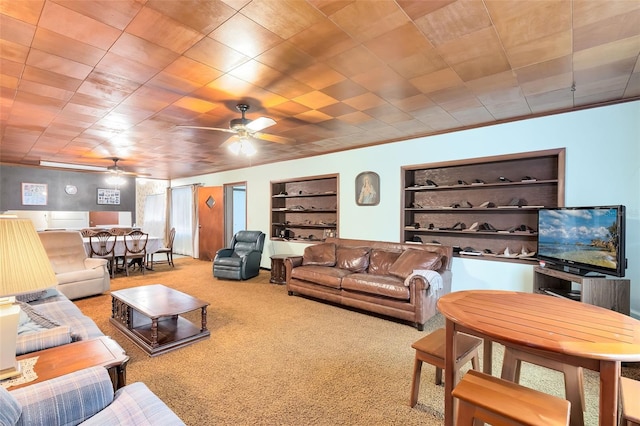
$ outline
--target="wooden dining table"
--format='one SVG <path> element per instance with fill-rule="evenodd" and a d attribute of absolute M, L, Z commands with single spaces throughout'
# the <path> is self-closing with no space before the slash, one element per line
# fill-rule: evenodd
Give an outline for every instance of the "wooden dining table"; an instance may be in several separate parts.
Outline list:
<path fill-rule="evenodd" d="M 451 393 L 458 373 L 454 368 L 456 348 L 456 334 L 460 332 L 480 337 L 484 340 L 483 371 L 491 375 L 492 343 L 495 342 L 566 363 L 600 372 L 599 424 L 605 426 L 617 425 L 618 409 L 618 388 L 622 362 L 640 362 L 640 321 L 625 315 L 599 307 L 567 299 L 542 294 L 495 290 L 469 290 L 450 293 L 440 298 L 437 305 L 446 322 L 445 379 L 445 426 L 454 425 L 454 405 Z"/>

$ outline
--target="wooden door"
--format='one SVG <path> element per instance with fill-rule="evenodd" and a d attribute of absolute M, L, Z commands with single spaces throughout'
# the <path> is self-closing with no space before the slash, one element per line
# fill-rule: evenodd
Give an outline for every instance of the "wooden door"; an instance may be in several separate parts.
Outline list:
<path fill-rule="evenodd" d="M 89 226 L 92 227 L 106 225 L 115 225 L 119 224 L 119 216 L 118 212 L 104 211 L 89 211 Z"/>
<path fill-rule="evenodd" d="M 198 188 L 198 206 L 199 240 L 199 259 L 203 260 L 212 261 L 218 249 L 225 247 L 224 236 L 224 207 L 223 186 L 218 187 L 202 187 Z"/>

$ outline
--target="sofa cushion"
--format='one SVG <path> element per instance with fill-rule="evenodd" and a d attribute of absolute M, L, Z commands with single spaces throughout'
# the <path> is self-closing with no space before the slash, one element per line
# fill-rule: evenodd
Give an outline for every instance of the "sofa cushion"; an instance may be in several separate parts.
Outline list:
<path fill-rule="evenodd" d="M 303 265 L 333 266 L 334 266 L 336 261 L 336 245 L 333 243 L 324 243 L 306 247 L 303 254 Z"/>
<path fill-rule="evenodd" d="M 369 260 L 370 248 L 366 247 L 336 247 L 336 266 L 337 268 L 349 270 L 353 272 L 362 272 L 366 271 L 369 265 Z"/>
<path fill-rule="evenodd" d="M 22 410 L 21 404 L 2 386 L 0 386 L 0 407 L 3 407 L 0 411 L 0 425 L 15 425 L 20 417 Z"/>
<path fill-rule="evenodd" d="M 438 270 L 441 266 L 441 260 L 442 256 L 438 253 L 420 250 L 410 249 L 406 249 L 393 264 L 389 270 L 390 274 L 400 278 L 405 279 L 415 270 Z"/>
<path fill-rule="evenodd" d="M 351 271 L 332 267 L 313 265 L 307 265 L 294 268 L 292 271 L 292 278 L 306 281 L 325 286 L 340 289 L 341 287 L 341 282 L 343 277 L 352 273 Z"/>
<path fill-rule="evenodd" d="M 343 278 L 341 287 L 345 290 L 355 291 L 402 300 L 410 300 L 410 295 L 409 288 L 405 286 L 403 280 L 394 276 L 384 275 L 374 275 L 366 273 L 354 273 Z"/>
<path fill-rule="evenodd" d="M 378 275 L 389 275 L 389 269 L 402 253 L 403 252 L 398 252 L 376 249 L 372 249 L 370 256 L 370 262 L 369 264 L 368 273 Z"/>

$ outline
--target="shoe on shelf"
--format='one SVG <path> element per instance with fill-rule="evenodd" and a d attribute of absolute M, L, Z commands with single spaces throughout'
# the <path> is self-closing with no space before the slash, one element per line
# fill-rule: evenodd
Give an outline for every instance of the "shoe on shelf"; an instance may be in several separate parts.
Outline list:
<path fill-rule="evenodd" d="M 473 232 L 477 231 L 479 227 L 479 223 L 478 222 L 474 222 L 469 228 L 463 230 L 466 232 Z"/>
<path fill-rule="evenodd" d="M 519 207 L 526 206 L 527 204 L 526 200 L 518 198 L 513 198 L 509 203 L 508 205 L 511 206 L 515 206 Z"/>
<path fill-rule="evenodd" d="M 494 203 L 490 201 L 486 201 L 484 202 L 477 207 L 482 208 L 493 208 L 496 206 L 495 203 Z"/>
<path fill-rule="evenodd" d="M 467 225 L 461 222 L 457 222 L 450 230 L 458 230 L 460 231 L 465 229 Z"/>
<path fill-rule="evenodd" d="M 474 179 L 474 182 L 473 180 L 472 185 L 476 185 L 485 184 L 485 181 L 481 179 Z"/>
<path fill-rule="evenodd" d="M 486 223 L 482 223 L 479 227 L 479 230 L 487 232 L 496 232 L 498 231 L 494 226 L 490 224 L 485 222 Z"/>
<path fill-rule="evenodd" d="M 514 232 L 520 232 L 535 233 L 535 230 L 532 228 L 526 225 L 522 224 L 514 229 Z"/>
<path fill-rule="evenodd" d="M 482 254 L 482 252 L 477 250 L 472 247 L 466 247 L 460 251 L 460 255 L 461 254 L 476 256 L 481 256 Z"/>
<path fill-rule="evenodd" d="M 465 200 L 464 200 L 458 205 L 462 208 L 472 208 L 473 206 L 472 204 Z"/>
<path fill-rule="evenodd" d="M 525 176 L 520 180 L 523 182 L 533 182 L 538 180 L 534 177 L 529 176 Z"/>
<path fill-rule="evenodd" d="M 511 182 L 513 181 L 508 178 L 504 176 L 499 176 L 498 179 L 499 182 Z"/>
<path fill-rule="evenodd" d="M 508 247 L 506 248 L 505 248 L 503 252 L 497 255 L 499 257 L 514 258 L 518 257 L 518 254 L 516 253 L 511 253 Z"/>
<path fill-rule="evenodd" d="M 437 187 L 439 186 L 432 180 L 428 179 L 426 181 L 426 186 Z"/>
<path fill-rule="evenodd" d="M 529 251 L 529 249 L 524 246 L 522 246 L 521 251 L 517 256 L 517 257 L 522 258 L 529 258 L 533 257 L 536 253 L 535 251 Z"/>
<path fill-rule="evenodd" d="M 496 254 L 490 249 L 487 248 L 483 250 L 483 255 L 488 256 L 496 256 Z"/>
<path fill-rule="evenodd" d="M 458 180 L 457 183 L 459 185 L 468 185 L 468 183 L 466 181 L 462 180 Z"/>

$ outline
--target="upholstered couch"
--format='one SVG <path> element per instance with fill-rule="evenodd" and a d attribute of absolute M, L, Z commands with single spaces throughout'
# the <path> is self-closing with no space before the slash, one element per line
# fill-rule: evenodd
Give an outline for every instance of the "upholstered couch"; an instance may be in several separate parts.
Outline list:
<path fill-rule="evenodd" d="M 110 276 L 107 267 L 107 260 L 88 257 L 85 248 L 80 231 L 44 231 L 38 233 L 46 251 L 58 281 L 58 289 L 71 300 L 83 297 L 100 294 L 110 289 Z"/>
<path fill-rule="evenodd" d="M 412 323 L 418 330 L 422 330 L 425 322 L 437 313 L 436 304 L 438 299 L 451 291 L 451 278 L 452 248 L 440 245 L 413 244 L 333 238 L 328 238 L 324 243 L 308 246 L 302 256 L 285 258 L 286 284 L 289 295 L 298 294 L 395 318 Z"/>
<path fill-rule="evenodd" d="M 103 367 L 92 367 L 53 379 L 10 391 L 0 386 L 0 425 L 52 426 L 81 424 L 86 425 L 180 425 L 184 424 L 176 414 L 142 383 L 138 382 L 123 387 L 114 393 L 113 387 L 107 370 Z"/>
<path fill-rule="evenodd" d="M 49 348 L 69 343 L 73 341 L 86 340 L 105 335 L 90 318 L 84 315 L 77 306 L 55 288 L 40 292 L 15 297 L 21 308 L 21 312 L 19 321 L 16 354 L 19 355 Z"/>

